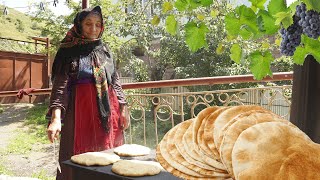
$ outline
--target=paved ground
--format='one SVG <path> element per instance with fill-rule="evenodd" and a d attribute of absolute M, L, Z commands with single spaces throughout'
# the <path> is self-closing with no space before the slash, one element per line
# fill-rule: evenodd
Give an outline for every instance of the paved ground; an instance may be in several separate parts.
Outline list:
<path fill-rule="evenodd" d="M 2 165 L 16 176 L 22 176 L 29 177 L 33 174 L 41 172 L 41 171 L 50 176 L 54 176 L 56 171 L 55 169 L 53 157 L 53 146 L 49 144 L 45 145 L 40 143 L 36 143 L 32 148 L 31 153 L 23 154 L 0 154 L 0 163 L 2 160 Z M 18 104 L 2 105 L 4 112 L 0 114 L 0 149 L 5 149 L 9 143 L 11 139 L 17 135 L 17 130 L 27 128 L 22 125 L 27 113 L 27 110 L 34 106 L 31 104 Z"/>

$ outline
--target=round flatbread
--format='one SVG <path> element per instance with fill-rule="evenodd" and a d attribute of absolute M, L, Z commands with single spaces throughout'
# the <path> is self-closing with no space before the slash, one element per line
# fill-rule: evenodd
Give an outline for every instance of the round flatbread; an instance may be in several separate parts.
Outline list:
<path fill-rule="evenodd" d="M 223 138 L 220 148 L 220 156 L 223 163 L 226 167 L 231 177 L 234 177 L 233 173 L 232 162 L 232 151 L 235 143 L 240 134 L 245 130 L 250 127 L 254 125 L 259 123 L 276 121 L 285 123 L 289 124 L 290 122 L 287 120 L 283 119 L 279 116 L 269 111 L 259 110 L 253 110 L 251 111 L 245 112 L 236 117 L 232 120 L 228 122 L 228 124 L 224 127 L 229 127 L 227 128 L 223 128 L 226 129 L 222 131 L 224 135 Z"/>
<path fill-rule="evenodd" d="M 149 155 L 151 151 L 151 149 L 145 146 L 140 145 L 136 144 L 126 144 L 119 146 L 114 149 L 114 153 L 115 153 L 120 156 L 140 156 Z"/>
<path fill-rule="evenodd" d="M 188 168 L 187 168 L 178 162 L 169 152 L 172 149 L 168 149 L 167 143 L 168 139 L 168 137 L 171 131 L 175 130 L 175 128 L 172 128 L 167 132 L 161 141 L 158 145 L 160 147 L 159 149 L 163 158 L 174 168 L 186 174 L 197 177 L 204 177 L 204 175 L 202 175 Z M 188 121 L 185 121 L 181 123 L 185 123 Z"/>
<path fill-rule="evenodd" d="M 217 163 L 218 161 L 218 165 L 221 169 L 225 170 L 225 168 L 222 162 L 221 161 L 219 153 L 215 145 L 213 135 L 214 127 L 214 123 L 217 117 L 223 112 L 229 108 L 230 107 L 224 107 L 218 110 L 217 110 L 211 114 L 210 115 L 207 119 L 204 129 L 204 140 L 206 143 L 206 144 L 211 151 L 211 156 Z"/>
<path fill-rule="evenodd" d="M 175 160 L 181 164 L 185 167 L 198 173 L 204 176 L 213 177 L 224 177 L 229 176 L 226 172 L 224 173 L 217 169 L 215 169 L 209 166 L 207 166 L 213 170 L 211 170 L 205 169 L 190 163 L 184 159 L 182 155 L 180 154 L 175 145 L 176 139 L 175 134 L 176 136 L 177 129 L 181 129 L 181 127 L 182 123 L 181 123 L 177 125 L 172 129 L 173 130 L 168 132 L 167 143 L 167 147 L 168 151 L 171 155 L 171 156 L 175 158 Z"/>
<path fill-rule="evenodd" d="M 106 153 L 98 152 L 88 152 L 86 153 L 75 155 L 71 157 L 71 161 L 77 164 L 83 165 L 86 166 L 92 166 L 96 165 L 101 166 L 105 166 L 111 164 L 120 160 L 120 157 L 118 155 Z"/>
<path fill-rule="evenodd" d="M 160 173 L 162 168 L 158 162 L 147 161 L 131 160 L 121 160 L 116 162 L 112 165 L 112 166 L 111 170 L 116 174 L 124 176 L 136 177 L 139 176 L 150 176 L 155 175 Z"/>
<path fill-rule="evenodd" d="M 305 148 L 309 149 L 308 144 L 312 143 L 307 135 L 298 129 L 281 122 L 264 122 L 252 126 L 243 131 L 239 136 L 234 145 L 232 153 L 232 160 L 233 172 L 236 179 L 278 179 L 276 176 L 288 158 L 293 158 L 292 164 L 287 164 L 297 169 L 303 168 L 306 172 L 309 169 L 304 169 L 305 164 L 301 164 L 300 161 L 306 162 L 303 160 L 307 155 L 309 160 L 313 158 L 318 158 L 319 155 L 317 157 L 310 155 L 304 154 Z M 286 178 L 281 179 L 292 179 L 290 174 L 287 174 Z M 305 180 L 309 178 L 301 178 Z M 319 171 L 319 163 L 318 166 L 318 173 Z M 293 151 L 292 148 L 296 146 Z M 317 153 L 319 154 L 319 148 Z"/>
<path fill-rule="evenodd" d="M 230 108 L 226 110 L 217 117 L 214 123 L 214 130 L 213 132 L 214 142 L 217 149 L 218 150 L 220 149 L 220 145 L 223 138 L 223 134 L 221 134 L 221 132 L 224 126 L 235 117 L 240 114 L 247 111 L 256 110 L 265 110 L 264 108 L 260 106 L 250 105 L 243 105 L 239 106 L 235 106 Z"/>

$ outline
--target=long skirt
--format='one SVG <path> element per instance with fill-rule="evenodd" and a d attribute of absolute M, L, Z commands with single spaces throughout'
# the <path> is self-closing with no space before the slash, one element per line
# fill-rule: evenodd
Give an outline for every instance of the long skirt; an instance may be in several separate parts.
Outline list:
<path fill-rule="evenodd" d="M 109 133 L 105 132 L 101 125 L 97 104 L 97 92 L 94 84 L 90 83 L 84 84 L 77 84 L 73 89 L 74 94 L 69 97 L 74 104 L 68 107 L 62 128 L 60 145 L 59 160 L 62 172 L 57 174 L 57 180 L 72 180 L 72 169 L 60 163 L 70 159 L 72 155 L 93 151 L 101 151 L 119 146 L 123 144 L 124 137 L 120 125 L 119 117 L 120 115 L 120 109 L 118 100 L 115 91 L 110 85 L 108 91 L 110 106 L 110 114 L 108 128 L 109 126 Z"/>

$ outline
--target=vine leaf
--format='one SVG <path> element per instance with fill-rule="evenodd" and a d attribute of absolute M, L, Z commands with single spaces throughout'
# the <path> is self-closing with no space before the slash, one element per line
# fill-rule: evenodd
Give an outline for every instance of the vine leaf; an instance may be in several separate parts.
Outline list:
<path fill-rule="evenodd" d="M 208 46 L 206 40 L 206 34 L 209 30 L 207 26 L 203 23 L 201 23 L 198 25 L 194 22 L 190 22 L 185 25 L 186 38 L 186 42 L 189 48 L 192 52 L 196 52 L 199 49 L 203 47 L 207 47 Z"/>
<path fill-rule="evenodd" d="M 286 12 L 290 10 L 291 9 L 287 8 L 286 3 L 284 0 L 271 0 L 268 5 L 268 10 L 271 15 L 275 15 L 280 12 Z"/>
<path fill-rule="evenodd" d="M 275 15 L 274 15 L 277 19 L 276 18 L 275 24 L 280 26 L 280 24 L 284 25 L 282 26 L 287 29 L 289 26 L 293 24 L 293 20 L 291 12 L 280 12 L 278 13 Z"/>
<path fill-rule="evenodd" d="M 163 13 L 165 13 L 173 9 L 173 5 L 169 2 L 164 2 L 162 8 Z"/>
<path fill-rule="evenodd" d="M 261 52 L 259 51 L 255 51 L 249 55 L 250 65 L 250 69 L 253 74 L 255 79 L 260 80 L 264 78 L 269 75 L 270 76 L 272 77 L 272 72 L 270 69 L 270 65 L 274 58 L 273 59 L 272 55 L 270 51 Z"/>
<path fill-rule="evenodd" d="M 320 12 L 320 1 L 318 0 L 302 0 L 302 3 L 303 1 L 306 5 L 308 10 L 315 10 L 319 12 Z"/>
<path fill-rule="evenodd" d="M 253 6 L 260 9 L 264 10 L 265 9 L 264 5 L 266 1 L 267 0 L 248 0 L 252 3 L 252 7 Z"/>
<path fill-rule="evenodd" d="M 240 62 L 242 58 L 242 50 L 239 44 L 233 44 L 230 50 L 231 53 L 230 56 L 231 59 L 238 64 L 240 64 Z"/>
<path fill-rule="evenodd" d="M 258 21 L 258 26 L 263 28 L 263 30 L 266 34 L 271 35 L 272 35 L 277 32 L 278 32 L 279 27 L 280 26 L 275 24 L 276 19 L 269 14 L 270 13 L 264 10 L 260 10 L 257 15 L 257 16 L 262 18 L 262 21 Z M 259 24 L 260 23 L 262 24 Z"/>
<path fill-rule="evenodd" d="M 160 23 L 160 19 L 159 16 L 155 15 L 151 21 L 151 24 L 156 26 L 157 25 Z"/>
<path fill-rule="evenodd" d="M 166 20 L 166 31 L 170 33 L 172 35 L 176 35 L 178 27 L 177 21 L 176 20 L 174 16 L 175 15 L 169 15 Z"/>
<path fill-rule="evenodd" d="M 188 5 L 188 1 L 186 0 L 176 0 L 175 5 L 174 3 L 175 9 L 176 7 L 178 11 L 185 11 L 187 9 Z"/>
<path fill-rule="evenodd" d="M 320 41 L 308 37 L 304 35 L 302 35 L 301 39 L 301 43 L 302 45 L 297 48 L 293 56 L 293 61 L 297 64 L 301 65 L 303 64 L 305 59 L 308 55 L 312 55 L 316 60 L 316 61 L 320 63 L 320 53 L 319 55 L 320 49 Z"/>
<path fill-rule="evenodd" d="M 257 22 L 257 17 L 253 10 L 243 5 L 238 7 L 237 7 L 234 12 L 228 13 L 225 19 L 226 27 L 226 28 L 229 34 L 233 36 L 241 35 L 244 39 L 248 39 L 252 37 L 255 38 L 259 38 L 261 35 Z"/>

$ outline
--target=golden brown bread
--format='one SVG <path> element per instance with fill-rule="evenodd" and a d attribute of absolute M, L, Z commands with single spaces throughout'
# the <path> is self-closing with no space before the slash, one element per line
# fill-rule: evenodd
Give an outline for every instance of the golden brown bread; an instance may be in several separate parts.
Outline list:
<path fill-rule="evenodd" d="M 268 179 L 275 179 L 281 168 L 286 161 L 287 158 L 290 157 L 296 153 L 300 154 L 304 157 L 304 150 L 300 151 L 292 151 L 291 148 L 296 146 L 300 146 L 300 148 L 310 148 L 305 146 L 311 142 L 308 136 L 297 128 L 293 127 L 281 122 L 264 122 L 252 126 L 243 131 L 235 142 L 232 152 L 232 159 L 233 171 L 235 178 L 240 180 L 245 179 L 257 179 L 261 180 Z M 297 159 L 294 158 L 294 162 L 298 163 L 299 158 Z M 310 171 L 307 168 L 302 168 L 306 171 Z M 309 153 L 309 150 L 305 151 Z M 316 152 L 312 154 L 318 154 Z"/>

